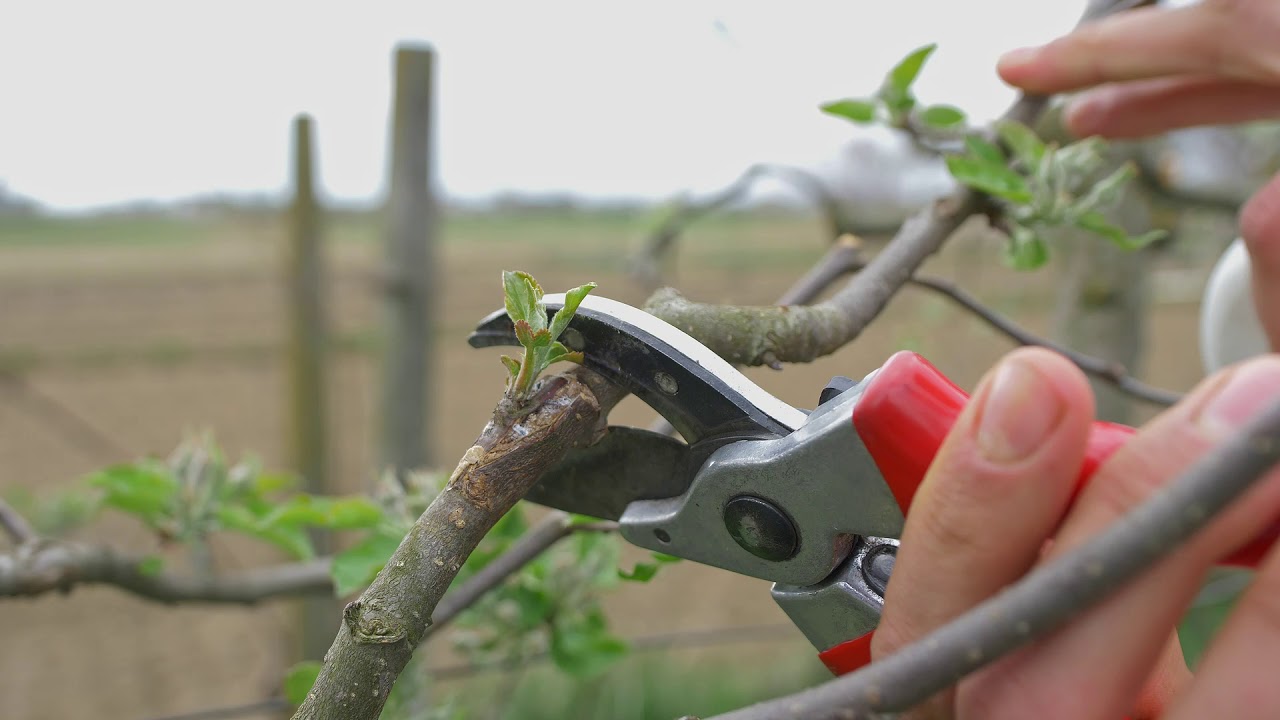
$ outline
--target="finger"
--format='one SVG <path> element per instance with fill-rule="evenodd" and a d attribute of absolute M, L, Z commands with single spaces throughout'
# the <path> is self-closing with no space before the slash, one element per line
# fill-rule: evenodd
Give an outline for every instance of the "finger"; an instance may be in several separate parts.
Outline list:
<path fill-rule="evenodd" d="M 1258 317 L 1269 339 L 1273 351 L 1280 350 L 1280 174 L 1273 178 L 1246 203 L 1240 218 L 1241 232 L 1250 256 L 1252 290 Z"/>
<path fill-rule="evenodd" d="M 1141 137 L 1195 126 L 1241 123 L 1280 115 L 1280 84 L 1267 85 L 1244 81 L 1226 80 L 1208 77 L 1177 77 L 1108 85 L 1086 93 L 1071 102 L 1066 113 L 1067 123 L 1072 133 L 1079 137 L 1099 135 L 1115 138 Z"/>
<path fill-rule="evenodd" d="M 1211 74 L 1240 79 L 1274 82 L 1279 61 L 1275 58 L 1273 36 L 1268 36 L 1280 23 L 1268 4 L 1243 0 L 1205 0 L 1194 5 L 1174 9 L 1150 7 L 1127 11 L 1080 27 L 1072 33 L 1041 47 L 1016 50 L 1003 56 L 996 67 L 1004 81 L 1033 93 L 1056 93 L 1090 87 L 1104 83 L 1171 76 Z M 1258 24 L 1271 27 L 1269 31 L 1259 28 Z M 1262 58 L 1264 48 L 1271 56 Z"/>
<path fill-rule="evenodd" d="M 1069 501 L 1083 454 L 1093 412 L 1092 394 L 1082 374 L 1063 357 L 1043 349 L 1029 348 L 1013 352 L 985 377 L 945 441 L 912 503 L 886 598 L 885 610 L 873 641 L 873 655 L 882 656 L 938 627 L 1026 572 L 1034 564 L 1043 543 L 1057 525 Z"/>
<path fill-rule="evenodd" d="M 1044 720 L 1114 717 L 1131 709 L 1173 626 L 1194 597 L 1208 568 L 1223 556 L 1246 542 L 1272 520 L 1280 506 L 1280 471 L 1273 471 L 1267 480 L 1234 503 L 1201 532 L 1121 590 L 1048 639 L 999 665 L 962 688 L 960 701 L 982 706 L 981 717 L 1001 718 L 1024 717 L 1027 706 L 1045 709 L 1037 717 Z M 1053 557 L 1082 545 L 1139 504 L 1280 395 L 1280 356 L 1267 356 L 1227 370 L 1204 383 L 1186 400 L 1157 419 L 1106 462 L 1081 494 L 1059 532 L 1048 556 Z"/>
<path fill-rule="evenodd" d="M 1280 644 L 1280 552 L 1272 551 L 1248 591 L 1241 599 L 1205 655 L 1195 680 L 1170 716 L 1170 720 L 1215 717 L 1249 720 L 1280 717 L 1280 684 L 1276 684 L 1276 649 Z"/>

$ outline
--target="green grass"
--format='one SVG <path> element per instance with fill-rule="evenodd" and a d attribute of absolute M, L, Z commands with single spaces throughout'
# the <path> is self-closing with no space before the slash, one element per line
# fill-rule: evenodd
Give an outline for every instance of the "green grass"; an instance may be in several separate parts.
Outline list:
<path fill-rule="evenodd" d="M 600 676 L 587 679 L 574 679 L 546 665 L 532 668 L 517 676 L 493 676 L 478 678 L 461 685 L 437 688 L 437 698 L 453 697 L 466 720 L 488 719 L 515 720 L 670 720 L 688 714 L 705 717 L 801 690 L 831 678 L 814 657 L 778 652 L 776 648 L 753 646 L 735 651 L 714 653 L 699 663 L 678 654 L 634 654 L 621 661 Z"/>
<path fill-rule="evenodd" d="M 214 218 L 190 218 L 153 214 L 120 214 L 71 217 L 32 215 L 28 216 L 12 216 L 0 215 L 0 246 L 143 245 L 183 244 L 207 241 L 222 221 Z"/>

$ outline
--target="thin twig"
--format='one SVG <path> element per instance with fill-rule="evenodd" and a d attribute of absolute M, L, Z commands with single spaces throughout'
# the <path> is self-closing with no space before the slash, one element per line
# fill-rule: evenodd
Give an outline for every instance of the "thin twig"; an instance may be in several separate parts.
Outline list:
<path fill-rule="evenodd" d="M 37 536 L 36 532 L 27 520 L 15 509 L 4 500 L 0 498 L 0 525 L 9 536 L 14 545 L 20 546 L 35 540 Z"/>
<path fill-rule="evenodd" d="M 504 552 L 487 564 L 462 585 L 442 598 L 432 616 L 432 624 L 425 632 L 423 641 L 438 632 L 485 595 L 559 541 L 577 532 L 610 532 L 618 530 L 617 523 L 608 521 L 586 524 L 575 524 L 567 513 L 556 511 L 549 514 Z"/>
<path fill-rule="evenodd" d="M 861 256 L 861 240 L 857 235 L 850 233 L 843 233 L 830 247 L 821 259 L 780 297 L 776 304 L 781 305 L 806 305 L 811 303 L 834 283 L 849 273 L 862 267 L 863 263 Z"/>
<path fill-rule="evenodd" d="M 86 449 L 104 457 L 118 459 L 130 457 L 132 453 L 124 445 L 58 398 L 37 386 L 20 374 L 5 371 L 0 373 L 0 385 L 9 387 L 19 401 L 24 403 L 50 427 L 60 434 L 74 447 Z"/>
<path fill-rule="evenodd" d="M 1028 574 L 1023 579 L 934 632 L 859 671 L 797 694 L 718 716 L 714 720 L 757 720 L 800 717 L 806 720 L 854 720 L 876 712 L 901 712 L 945 689 L 967 675 L 1048 634 L 1113 593 L 1178 548 L 1263 477 L 1280 459 L 1280 405 L 1278 401 L 1140 506 L 1080 548 Z"/>
<path fill-rule="evenodd" d="M 661 282 L 662 259 L 670 252 L 680 234 L 698 219 L 744 197 L 758 178 L 772 174 L 796 187 L 821 210 L 827 227 L 828 237 L 833 240 L 847 233 L 884 233 L 892 230 L 892 226 L 860 225 L 847 217 L 839 201 L 819 176 L 800 167 L 762 164 L 750 167 L 730 185 L 701 202 L 688 202 L 681 205 L 657 228 L 652 232 L 644 247 L 633 260 L 633 276 L 647 288 L 656 289 Z"/>
<path fill-rule="evenodd" d="M 253 604 L 276 597 L 333 592 L 329 558 L 258 568 L 227 576 L 186 576 L 162 571 L 157 573 L 147 572 L 144 559 L 119 555 L 110 548 L 51 540 L 27 543 L 11 553 L 0 555 L 0 597 L 35 596 L 54 591 L 66 592 L 79 585 L 94 584 L 111 585 L 143 598 L 164 603 L 204 603 Z"/>
<path fill-rule="evenodd" d="M 1033 345 L 1045 347 L 1063 355 L 1085 372 L 1108 382 L 1132 397 L 1159 406 L 1171 406 L 1181 399 L 1181 394 L 1146 384 L 1129 375 L 1123 364 L 1084 354 L 1045 338 L 1034 335 L 1014 322 L 988 307 L 975 297 L 950 281 L 939 278 L 924 276 L 913 276 L 909 282 L 914 285 L 928 289 L 940 294 L 966 309 L 995 329 L 1022 345 Z"/>

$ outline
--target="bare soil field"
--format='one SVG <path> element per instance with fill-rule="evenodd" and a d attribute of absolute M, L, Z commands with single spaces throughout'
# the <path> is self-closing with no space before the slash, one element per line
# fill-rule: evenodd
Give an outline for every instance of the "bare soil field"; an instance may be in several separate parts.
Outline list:
<path fill-rule="evenodd" d="M 252 451 L 269 467 L 282 467 L 284 430 L 282 230 L 272 218 L 173 222 L 151 234 L 171 233 L 167 240 L 96 239 L 94 226 L 82 223 L 51 241 L 22 226 L 0 228 L 0 492 L 23 486 L 37 492 L 68 488 L 90 470 L 146 454 L 167 454 L 188 432 L 211 431 L 233 456 Z M 67 595 L 4 602 L 0 620 L 0 719 L 25 720 L 144 718 L 263 699 L 277 692 L 282 671 L 294 661 L 289 602 L 250 608 L 165 607 L 106 588 L 80 588 Z M 648 294 L 625 273 L 625 259 L 646 226 L 642 217 L 559 216 L 464 218 L 446 224 L 440 260 L 440 308 L 431 414 L 438 463 L 451 467 L 483 425 L 504 381 L 497 351 L 473 351 L 464 342 L 471 324 L 501 304 L 499 270 L 525 268 L 553 292 L 594 279 L 602 295 L 638 304 Z M 335 338 L 329 381 L 333 459 L 343 491 L 358 492 L 376 475 L 379 305 L 377 228 L 369 222 L 344 218 L 329 227 L 330 309 Z M 919 350 L 963 386 L 970 387 L 1010 343 L 937 298 L 908 290 L 862 338 L 830 358 L 778 372 L 758 368 L 747 373 L 784 400 L 807 408 L 831 375 L 862 376 L 900 347 Z M 695 228 L 678 253 L 673 282 L 695 300 L 769 304 L 824 251 L 819 223 L 787 215 L 730 215 Z M 785 622 L 761 582 L 682 562 L 649 584 L 624 586 L 609 598 L 610 619 L 624 636 Z M 999 266 L 993 239 L 974 232 L 930 263 L 930 271 L 953 279 L 1038 332 L 1046 330 L 1053 271 L 1020 276 Z M 1156 384 L 1182 391 L 1202 374 L 1195 349 L 1196 305 L 1169 301 L 1152 309 L 1146 363 L 1136 374 Z M 107 515 L 76 535 L 142 553 L 155 551 L 155 540 L 128 519 Z M 260 545 L 227 540 L 214 546 L 217 567 L 229 571 L 274 560 Z M 615 423 L 647 424 L 653 413 L 632 399 L 614 414 Z M 804 650 L 799 633 L 771 642 L 771 654 Z M 428 651 L 448 660 L 446 644 Z"/>

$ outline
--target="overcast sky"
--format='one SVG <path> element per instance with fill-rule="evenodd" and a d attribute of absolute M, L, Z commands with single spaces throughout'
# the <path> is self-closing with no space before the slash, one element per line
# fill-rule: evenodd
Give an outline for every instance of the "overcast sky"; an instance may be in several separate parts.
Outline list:
<path fill-rule="evenodd" d="M 667 197 L 683 189 L 706 190 L 723 186 L 754 161 L 816 164 L 849 138 L 854 128 L 815 110 L 825 100 L 873 91 L 885 70 L 907 51 L 931 41 L 940 46 L 917 87 L 923 101 L 954 103 L 983 118 L 997 115 L 1014 96 L 994 75 L 994 59 L 1007 48 L 1048 40 L 1072 26 L 1083 0 L 833 0 L 824 2 L 539 0 L 522 2 L 442 1 L 335 3 L 288 1 L 150 2 L 43 1 L 11 5 L 0 18 L 0 183 L 54 207 L 76 209 L 140 199 L 165 199 L 209 192 L 277 192 L 286 185 L 289 119 L 303 110 L 316 118 L 322 187 L 330 197 L 359 200 L 376 197 L 383 187 L 392 48 L 399 42 L 428 42 L 439 52 L 438 175 L 450 195 L 476 197 L 503 190 L 572 192 L 590 196 Z"/>

